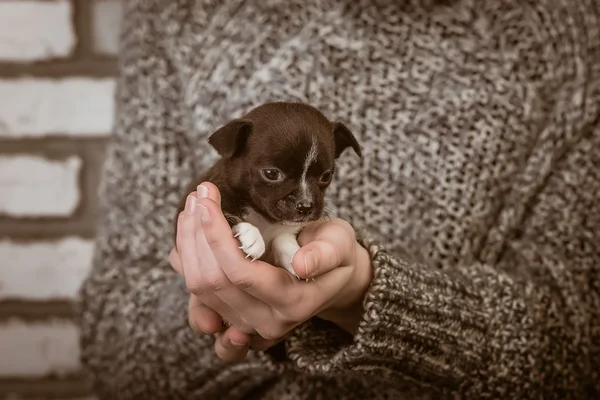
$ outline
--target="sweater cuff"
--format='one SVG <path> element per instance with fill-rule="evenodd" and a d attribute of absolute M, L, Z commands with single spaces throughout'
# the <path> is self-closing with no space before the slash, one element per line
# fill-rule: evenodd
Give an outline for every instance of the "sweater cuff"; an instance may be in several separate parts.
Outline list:
<path fill-rule="evenodd" d="M 369 251 L 372 262 L 374 277 L 363 302 L 364 312 L 356 333 L 353 337 L 335 325 L 315 318 L 298 327 L 287 342 L 288 355 L 297 367 L 315 373 L 338 370 L 361 369 L 393 371 L 417 378 L 421 381 L 428 381 L 453 387 L 463 381 L 466 374 L 484 369 L 485 362 L 483 358 L 488 317 L 482 311 L 482 299 L 471 283 L 459 274 L 452 275 L 413 261 L 408 257 L 397 258 L 390 256 L 384 248 L 363 234 L 359 236 L 359 243 Z"/>

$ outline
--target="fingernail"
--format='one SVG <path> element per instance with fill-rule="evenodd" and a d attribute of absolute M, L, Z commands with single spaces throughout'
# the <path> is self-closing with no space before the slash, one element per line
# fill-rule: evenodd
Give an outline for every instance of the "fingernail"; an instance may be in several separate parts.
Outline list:
<path fill-rule="evenodd" d="M 240 343 L 233 341 L 230 340 L 231 344 L 235 347 L 245 347 L 246 345 L 247 344 L 241 343 Z"/>
<path fill-rule="evenodd" d="M 209 191 L 207 187 L 203 185 L 198 185 L 197 189 L 197 193 L 199 198 L 208 198 L 209 194 Z"/>
<path fill-rule="evenodd" d="M 316 268 L 317 264 L 317 260 L 316 255 L 313 250 L 304 255 L 304 260 L 306 277 L 310 277 L 314 272 Z"/>
<path fill-rule="evenodd" d="M 210 213 L 207 207 L 202 204 L 198 204 L 199 206 L 200 218 L 202 223 L 209 223 L 211 219 L 210 217 Z"/>
<path fill-rule="evenodd" d="M 189 195 L 186 201 L 185 208 L 185 210 L 188 215 L 192 215 L 195 213 L 196 209 L 196 200 L 193 196 Z"/>

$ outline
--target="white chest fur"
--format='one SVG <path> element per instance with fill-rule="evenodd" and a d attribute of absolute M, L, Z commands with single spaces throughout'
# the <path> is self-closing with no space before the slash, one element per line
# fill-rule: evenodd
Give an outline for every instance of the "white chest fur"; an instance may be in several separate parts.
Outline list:
<path fill-rule="evenodd" d="M 294 225 L 274 224 L 268 221 L 254 210 L 249 210 L 247 214 L 245 214 L 244 219 L 247 222 L 258 228 L 267 246 L 267 250 L 268 250 L 273 240 L 278 236 L 287 234 L 296 236 L 298 232 L 302 229 L 304 225 Z"/>
<path fill-rule="evenodd" d="M 248 257 L 255 259 L 262 257 L 267 252 L 272 252 L 275 265 L 285 269 L 291 274 L 298 277 L 292 266 L 292 261 L 295 254 L 300 248 L 296 239 L 298 232 L 302 229 L 304 225 L 297 225 L 275 224 L 272 223 L 253 210 L 249 210 L 244 217 L 245 222 L 240 223 L 233 227 L 234 233 L 240 242 L 242 250 L 246 253 Z"/>

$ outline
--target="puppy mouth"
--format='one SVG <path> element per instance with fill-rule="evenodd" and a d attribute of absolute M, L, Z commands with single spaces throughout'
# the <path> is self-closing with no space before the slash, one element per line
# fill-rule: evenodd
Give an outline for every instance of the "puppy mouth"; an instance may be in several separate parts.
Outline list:
<path fill-rule="evenodd" d="M 309 215 L 303 216 L 295 216 L 291 218 L 281 218 L 280 223 L 287 225 L 304 225 L 318 220 L 322 217 L 323 211 L 316 211 Z"/>

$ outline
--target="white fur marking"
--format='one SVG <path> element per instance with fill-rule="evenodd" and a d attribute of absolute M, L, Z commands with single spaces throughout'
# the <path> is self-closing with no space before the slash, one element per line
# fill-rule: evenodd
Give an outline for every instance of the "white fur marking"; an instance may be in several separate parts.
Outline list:
<path fill-rule="evenodd" d="M 251 224 L 246 222 L 242 222 L 234 226 L 232 230 L 241 245 L 240 247 L 247 256 L 246 258 L 252 258 L 253 261 L 262 257 L 266 250 L 266 245 L 259 229 Z"/>
<path fill-rule="evenodd" d="M 287 233 L 276 236 L 272 243 L 272 249 L 274 257 L 274 262 L 276 266 L 283 268 L 296 278 L 300 279 L 294 270 L 292 265 L 292 261 L 295 254 L 300 248 L 295 234 Z"/>
<path fill-rule="evenodd" d="M 307 176 L 308 170 L 312 164 L 316 161 L 318 154 L 318 146 L 317 141 L 315 136 L 312 136 L 312 141 L 311 146 L 304 161 L 303 170 L 301 177 L 300 184 L 300 192 L 301 196 L 300 200 L 303 202 L 309 202 L 312 200 L 312 196 L 308 188 L 307 180 Z"/>
<path fill-rule="evenodd" d="M 296 239 L 298 232 L 308 223 L 292 225 L 286 225 L 282 223 L 272 224 L 252 209 L 248 209 L 244 216 L 245 223 L 238 224 L 233 230 L 243 224 L 246 224 L 259 231 L 262 238 L 266 244 L 266 249 L 273 253 L 275 266 L 283 268 L 295 277 L 298 277 L 292 267 L 292 259 L 296 252 L 300 247 Z"/>

